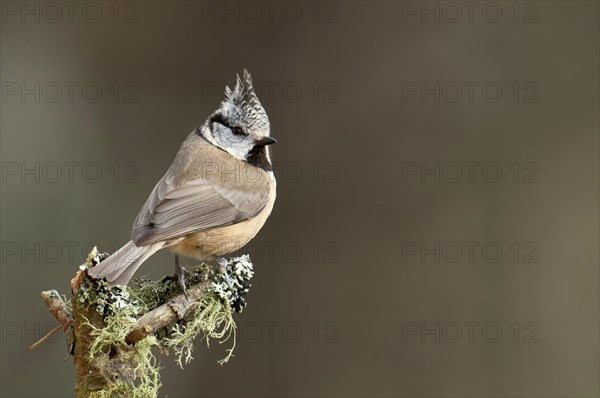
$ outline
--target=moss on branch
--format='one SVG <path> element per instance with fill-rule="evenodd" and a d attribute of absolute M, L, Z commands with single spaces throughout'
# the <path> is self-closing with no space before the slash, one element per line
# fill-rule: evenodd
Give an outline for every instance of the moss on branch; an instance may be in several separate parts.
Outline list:
<path fill-rule="evenodd" d="M 139 279 L 133 287 L 109 287 L 106 282 L 87 277 L 87 270 L 107 257 L 94 249 L 71 282 L 72 297 L 68 304 L 55 291 L 43 292 L 43 296 L 49 309 L 68 333 L 68 341 L 72 341 L 70 352 L 74 357 L 77 377 L 76 392 L 77 397 L 103 398 L 124 396 L 138 398 L 156 397 L 160 386 L 160 367 L 152 349 L 174 350 L 177 365 L 182 367 L 193 359 L 194 341 L 198 335 L 208 344 L 211 338 L 223 342 L 233 337 L 233 342 L 227 356 L 218 363 L 223 364 L 231 358 L 235 342 L 235 323 L 232 316 L 234 312 L 241 312 L 245 306 L 244 294 L 249 290 L 248 280 L 253 276 L 251 261 L 247 255 L 229 260 L 225 274 L 217 274 L 209 267 L 204 264 L 189 270 L 187 298 L 181 291 L 175 278 L 166 277 L 158 281 Z"/>

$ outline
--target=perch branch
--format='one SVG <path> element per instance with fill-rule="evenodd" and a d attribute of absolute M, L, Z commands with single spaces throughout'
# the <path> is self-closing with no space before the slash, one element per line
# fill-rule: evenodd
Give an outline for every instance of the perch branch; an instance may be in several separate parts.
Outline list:
<path fill-rule="evenodd" d="M 195 284 L 187 289 L 187 299 L 184 294 L 177 295 L 164 304 L 147 313 L 137 320 L 138 327 L 128 334 L 125 341 L 129 344 L 135 343 L 156 332 L 189 316 L 194 312 L 202 297 L 209 289 L 212 283 L 212 279 Z"/>
<path fill-rule="evenodd" d="M 71 281 L 71 299 L 67 302 L 54 290 L 42 292 L 42 296 L 49 310 L 61 325 L 37 343 L 33 348 L 62 328 L 66 333 L 69 350 L 74 359 L 76 375 L 75 395 L 79 398 L 122 397 L 139 398 L 156 397 L 160 386 L 160 368 L 152 351 L 153 347 L 172 349 L 180 366 L 192 360 L 193 340 L 201 333 L 204 338 L 223 339 L 233 335 L 235 347 L 235 325 L 231 313 L 242 311 L 246 304 L 244 297 L 249 288 L 249 281 L 253 274 L 252 263 L 247 255 L 230 259 L 222 275 L 215 275 L 214 271 L 204 264 L 189 271 L 187 296 L 182 293 L 176 281 L 168 277 L 156 282 L 148 280 L 139 280 L 138 287 L 112 288 L 104 281 L 88 278 L 86 271 L 109 256 L 105 253 L 99 253 L 95 247 Z M 231 357 L 232 347 L 227 357 L 218 363 L 224 363 Z M 169 330 L 163 330 L 172 325 Z"/>
<path fill-rule="evenodd" d="M 62 328 L 66 335 L 68 344 L 70 350 L 72 341 L 71 335 L 72 319 L 66 303 L 56 290 L 51 290 L 47 291 L 43 291 L 41 295 L 49 310 L 60 324 L 54 329 L 31 346 L 30 349 L 34 349 Z"/>

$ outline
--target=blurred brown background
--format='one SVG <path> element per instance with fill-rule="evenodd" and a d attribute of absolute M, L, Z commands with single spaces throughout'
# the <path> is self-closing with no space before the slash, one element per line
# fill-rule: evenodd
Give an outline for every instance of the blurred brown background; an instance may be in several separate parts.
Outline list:
<path fill-rule="evenodd" d="M 599 396 L 599 311 L 598 2 L 588 1 L 484 2 L 473 4 L 437 2 L 214 2 L 186 1 L 45 3 L 3 1 L 1 26 L 1 242 L 1 395 L 8 397 L 72 396 L 75 372 L 61 336 L 31 352 L 26 348 L 56 324 L 38 295 L 48 288 L 67 293 L 70 280 L 92 244 L 111 252 L 127 240 L 136 213 L 171 162 L 183 138 L 217 108 L 223 90 L 245 66 L 253 74 L 278 142 L 275 149 L 278 197 L 272 217 L 249 248 L 257 268 L 246 310 L 236 318 L 240 330 L 234 359 L 221 368 L 217 363 L 229 345 L 196 343 L 195 360 L 181 372 L 172 357 L 158 356 L 164 369 L 162 394 L 172 397 L 433 396 Z M 141 269 L 155 278 L 172 271 L 173 256 L 160 252 Z"/>

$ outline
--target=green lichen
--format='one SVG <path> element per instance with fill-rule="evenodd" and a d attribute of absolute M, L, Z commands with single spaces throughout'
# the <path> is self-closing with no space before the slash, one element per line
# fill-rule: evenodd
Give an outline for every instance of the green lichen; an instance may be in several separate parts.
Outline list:
<path fill-rule="evenodd" d="M 204 264 L 190 271 L 187 280 L 188 286 L 213 279 L 211 287 L 198 301 L 192 315 L 169 328 L 133 344 L 127 344 L 124 339 L 137 325 L 137 320 L 144 314 L 165 303 L 174 296 L 182 293 L 176 280 L 168 277 L 156 282 L 146 279 L 137 280 L 137 287 L 109 287 L 105 282 L 86 277 L 79 287 L 73 300 L 79 314 L 80 349 L 87 353 L 83 359 L 85 368 L 93 370 L 92 375 L 84 378 L 86 385 L 77 387 L 86 391 L 91 398 L 125 397 L 141 398 L 156 397 L 160 386 L 159 365 L 152 348 L 171 349 L 175 352 L 176 363 L 182 368 L 192 360 L 193 342 L 199 334 L 208 346 L 211 339 L 216 339 L 223 343 L 233 336 L 233 344 L 225 358 L 218 363 L 223 364 L 232 357 L 235 344 L 236 326 L 232 316 L 233 312 L 240 312 L 245 306 L 244 296 L 249 287 L 248 281 L 252 275 L 252 264 L 247 256 L 229 260 L 226 275 L 216 275 Z M 93 251 L 83 269 L 97 264 L 103 256 Z"/>
<path fill-rule="evenodd" d="M 211 338 L 220 339 L 220 343 L 227 341 L 233 334 L 233 346 L 228 351 L 227 357 L 219 361 L 221 365 L 225 363 L 232 357 L 235 346 L 236 326 L 232 316 L 231 308 L 227 302 L 221 300 L 216 292 L 209 292 L 203 295 L 193 316 L 183 324 L 176 324 L 171 329 L 170 337 L 164 339 L 162 343 L 165 347 L 172 348 L 176 355 L 176 362 L 182 369 L 184 364 L 188 364 L 192 360 L 193 344 L 196 337 L 202 332 L 208 347 Z"/>
<path fill-rule="evenodd" d="M 145 398 L 156 397 L 160 386 L 159 365 L 152 351 L 153 347 L 159 346 L 158 340 L 153 336 L 149 336 L 133 345 L 128 345 L 125 341 L 126 336 L 137 325 L 136 319 L 143 314 L 148 311 L 148 305 L 136 297 L 129 288 L 111 288 L 104 282 L 87 278 L 78 290 L 77 305 L 93 311 L 103 319 L 103 325 L 97 325 L 97 321 L 92 321 L 83 314 L 80 327 L 86 329 L 89 336 L 87 343 L 87 362 L 103 380 L 99 385 L 101 389 L 90 388 L 89 396 L 94 398 L 115 397 L 122 397 Z"/>
<path fill-rule="evenodd" d="M 114 371 L 116 367 L 114 362 L 121 362 L 126 366 L 130 366 L 135 363 L 135 368 L 129 370 L 132 374 L 132 378 L 127 380 L 113 379 L 106 383 L 101 390 L 91 392 L 89 398 L 106 398 L 121 397 L 144 398 L 152 398 L 157 396 L 158 390 L 161 386 L 159 372 L 160 368 L 152 352 L 152 348 L 159 345 L 157 340 L 154 336 L 150 336 L 129 347 L 120 346 L 119 350 L 119 359 L 100 360 L 100 363 L 106 363 Z M 95 361 L 99 361 L 99 357 L 95 357 Z M 101 356 L 106 354 L 95 354 Z"/>

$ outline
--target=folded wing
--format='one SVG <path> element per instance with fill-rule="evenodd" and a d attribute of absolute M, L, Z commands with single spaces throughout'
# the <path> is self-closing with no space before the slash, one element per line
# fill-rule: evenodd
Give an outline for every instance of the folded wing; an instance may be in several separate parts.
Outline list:
<path fill-rule="evenodd" d="M 245 185 L 243 190 L 232 187 L 225 187 L 208 180 L 201 178 L 189 181 L 179 186 L 174 186 L 174 178 L 167 173 L 157 184 L 135 221 L 131 239 L 137 246 L 143 246 L 166 240 L 173 239 L 190 233 L 232 224 L 245 220 L 259 213 L 264 207 L 268 200 L 268 193 L 266 189 L 261 190 L 259 185 Z"/>

